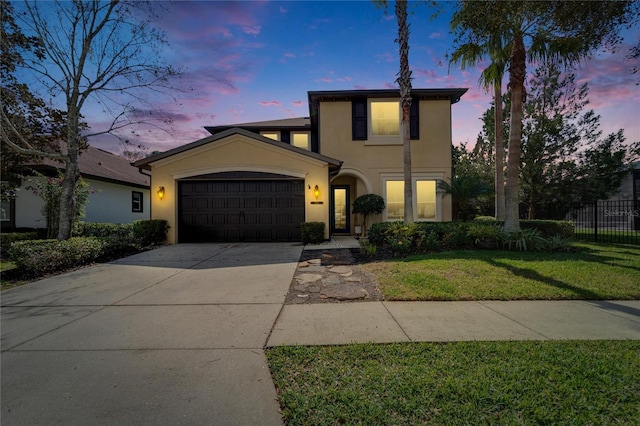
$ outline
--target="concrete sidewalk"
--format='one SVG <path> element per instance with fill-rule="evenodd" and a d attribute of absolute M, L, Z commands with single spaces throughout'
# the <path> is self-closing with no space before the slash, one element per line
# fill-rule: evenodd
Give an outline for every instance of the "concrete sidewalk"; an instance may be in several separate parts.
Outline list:
<path fill-rule="evenodd" d="M 298 345 L 320 345 L 362 343 L 418 342 L 425 341 L 437 342 L 483 340 L 554 340 L 629 339 L 640 340 L 640 301 L 474 301 L 470 302 L 372 302 L 329 304 L 285 305 L 274 327 L 267 346 Z"/>

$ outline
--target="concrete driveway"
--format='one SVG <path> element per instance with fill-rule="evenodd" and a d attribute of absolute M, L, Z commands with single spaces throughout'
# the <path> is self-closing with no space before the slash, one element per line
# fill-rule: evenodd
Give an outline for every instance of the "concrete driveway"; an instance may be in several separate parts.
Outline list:
<path fill-rule="evenodd" d="M 279 408 L 263 350 L 283 303 L 302 249 L 300 244 L 184 244 L 164 247 L 116 261 L 46 279 L 4 292 L 2 297 L 2 425 L 164 424 L 169 425 L 281 425 Z"/>

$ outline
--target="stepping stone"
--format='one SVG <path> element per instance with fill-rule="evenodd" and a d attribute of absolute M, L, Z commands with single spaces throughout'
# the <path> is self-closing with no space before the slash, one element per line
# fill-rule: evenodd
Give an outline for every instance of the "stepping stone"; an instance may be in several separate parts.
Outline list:
<path fill-rule="evenodd" d="M 297 297 L 302 298 L 306 298 L 310 295 L 306 294 L 298 294 Z"/>
<path fill-rule="evenodd" d="M 359 277 L 350 276 L 345 278 L 345 282 L 350 283 L 358 283 L 362 281 L 360 277 Z"/>
<path fill-rule="evenodd" d="M 347 278 L 345 277 L 349 277 L 353 275 L 353 272 L 352 271 L 348 271 L 350 272 L 340 274 L 341 276 Z"/>
<path fill-rule="evenodd" d="M 298 267 L 303 268 L 310 266 L 308 265 L 310 264 L 306 261 L 302 261 L 304 262 L 299 262 Z"/>
<path fill-rule="evenodd" d="M 309 259 L 311 260 L 307 260 L 308 264 L 313 265 L 317 265 L 321 264 L 321 259 Z"/>
<path fill-rule="evenodd" d="M 344 274 L 352 272 L 350 268 L 346 266 L 341 266 L 335 266 L 328 270 L 330 272 L 338 274 Z"/>
<path fill-rule="evenodd" d="M 320 291 L 320 286 L 316 285 L 309 285 L 307 289 L 308 292 L 311 293 L 319 293 Z"/>
<path fill-rule="evenodd" d="M 322 279 L 322 275 L 318 274 L 314 274 L 305 273 L 298 275 L 294 279 L 299 283 L 297 284 L 308 284 Z"/>
<path fill-rule="evenodd" d="M 361 288 L 356 289 L 348 288 L 343 289 L 333 289 L 330 291 L 326 291 L 322 293 L 328 298 L 331 298 L 342 301 L 364 299 L 370 296 L 365 289 Z"/>
<path fill-rule="evenodd" d="M 341 284 L 341 281 L 339 277 L 337 276 L 332 276 L 322 279 L 322 284 L 326 286 L 330 286 L 339 285 Z"/>

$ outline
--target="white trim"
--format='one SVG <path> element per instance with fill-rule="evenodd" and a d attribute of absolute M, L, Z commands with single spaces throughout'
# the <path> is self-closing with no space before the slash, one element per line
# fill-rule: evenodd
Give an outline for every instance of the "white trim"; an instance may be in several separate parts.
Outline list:
<path fill-rule="evenodd" d="M 170 164 L 181 161 L 194 156 L 201 156 L 206 152 L 231 143 L 242 142 L 247 143 L 255 147 L 269 151 L 278 153 L 286 163 L 285 157 L 295 158 L 299 160 L 307 162 L 314 165 L 326 165 L 326 162 L 292 150 L 282 147 L 275 146 L 271 144 L 255 140 L 243 135 L 232 135 L 226 138 L 180 153 L 174 155 L 151 163 L 151 167 L 163 167 Z M 254 167 L 261 167 L 259 164 Z"/>
<path fill-rule="evenodd" d="M 362 181 L 365 186 L 367 193 L 373 193 L 373 189 L 367 177 L 364 173 L 357 169 L 353 168 L 341 168 L 339 172 L 331 181 L 339 177 L 346 176 L 352 176 L 356 177 Z"/>
<path fill-rule="evenodd" d="M 438 222 L 442 221 L 443 198 L 443 194 L 438 191 L 438 181 L 443 179 L 444 172 L 428 172 L 424 173 L 412 173 L 412 184 L 414 196 L 413 199 L 413 204 L 414 220 L 417 222 Z M 436 185 L 435 202 L 435 219 L 417 219 L 417 198 L 415 195 L 417 192 L 417 181 L 435 181 Z M 400 181 L 404 182 L 404 173 L 380 173 L 382 196 L 387 203 L 386 184 L 387 181 Z M 385 208 L 383 215 L 383 221 L 389 221 L 387 214 L 387 209 Z"/>
<path fill-rule="evenodd" d="M 171 174 L 174 179 L 180 179 L 202 175 L 215 173 L 239 171 L 244 172 L 258 172 L 279 174 L 299 178 L 304 178 L 307 176 L 308 172 L 304 170 L 290 169 L 286 169 L 279 167 L 252 165 L 242 164 L 231 164 L 233 165 L 218 166 L 195 169 L 179 171 Z"/>
<path fill-rule="evenodd" d="M 302 149 L 310 150 L 310 142 L 311 137 L 310 136 L 310 132 L 304 131 L 291 131 L 290 134 L 290 144 L 291 146 L 295 146 Z M 294 141 L 295 135 L 305 135 L 307 138 L 307 143 L 305 147 L 298 147 L 298 146 L 294 144 Z"/>
<path fill-rule="evenodd" d="M 365 141 L 365 145 L 398 145 L 402 144 L 402 119 L 401 115 L 400 102 L 398 98 L 369 98 L 367 101 L 367 138 Z M 396 136 L 391 135 L 387 136 L 375 135 L 373 133 L 373 127 L 372 106 L 371 104 L 376 102 L 393 102 L 398 104 L 398 135 Z"/>

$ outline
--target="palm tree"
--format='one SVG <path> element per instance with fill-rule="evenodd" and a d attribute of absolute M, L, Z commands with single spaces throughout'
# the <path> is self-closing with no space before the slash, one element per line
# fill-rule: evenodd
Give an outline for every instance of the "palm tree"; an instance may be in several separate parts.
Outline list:
<path fill-rule="evenodd" d="M 404 184 L 404 223 L 409 224 L 414 223 L 413 206 L 413 198 L 411 168 L 410 124 L 411 90 L 411 73 L 408 56 L 409 52 L 409 27 L 407 23 L 407 0 L 398 0 L 395 4 L 395 10 L 398 26 L 398 38 L 400 61 L 400 69 L 397 80 L 400 88 L 400 104 L 402 112 L 401 129 L 403 148 Z"/>
<path fill-rule="evenodd" d="M 564 2 L 542 2 L 489 0 L 481 2 L 464 0 L 459 3 L 452 20 L 455 24 L 455 42 L 463 45 L 470 42 L 486 46 L 492 37 L 503 36 L 511 48 L 509 58 L 509 87 L 511 104 L 505 195 L 505 230 L 511 232 L 519 230 L 519 171 L 520 165 L 523 104 L 526 94 L 525 85 L 527 56 L 533 61 L 557 63 L 570 68 L 602 46 L 611 48 L 621 41 L 618 35 L 621 27 L 629 27 L 637 23 L 640 6 L 632 1 Z"/>
<path fill-rule="evenodd" d="M 480 85 L 486 89 L 493 88 L 494 98 L 494 142 L 495 164 L 495 214 L 496 220 L 505 220 L 504 156 L 503 125 L 502 82 L 511 47 L 500 34 L 495 34 L 488 38 L 486 43 L 482 45 L 474 43 L 465 43 L 451 54 L 450 63 L 459 63 L 462 70 L 475 66 L 488 55 L 491 62 L 482 72 L 479 81 Z M 459 25 L 455 18 L 452 22 L 452 27 Z"/>

